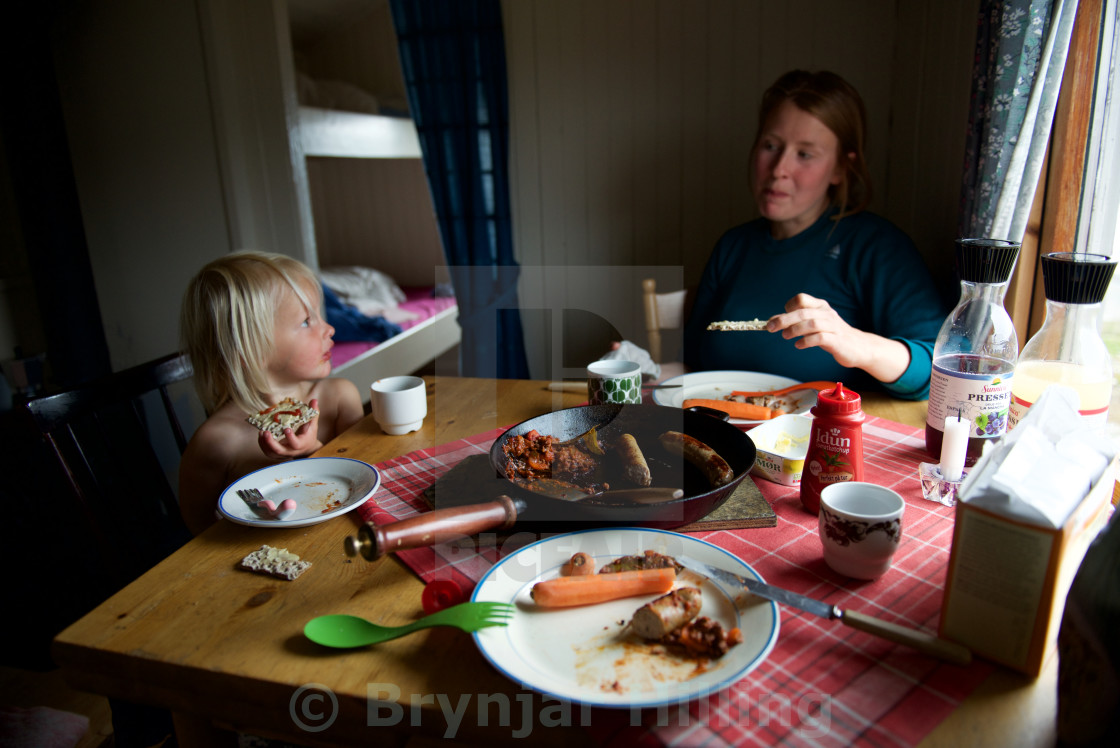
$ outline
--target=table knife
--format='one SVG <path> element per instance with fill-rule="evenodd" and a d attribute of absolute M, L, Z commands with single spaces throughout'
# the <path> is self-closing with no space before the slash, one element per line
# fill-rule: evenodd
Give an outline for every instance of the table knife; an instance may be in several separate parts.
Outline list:
<path fill-rule="evenodd" d="M 587 386 L 586 382 L 570 381 L 572 382 L 551 382 L 548 386 L 548 390 L 553 391 L 567 392 L 587 394 Z M 641 389 L 645 390 L 678 388 L 682 386 L 681 384 L 642 384 Z"/>
<path fill-rule="evenodd" d="M 972 654 L 968 648 L 954 642 L 920 631 L 876 618 L 856 611 L 844 610 L 837 606 L 691 559 L 678 557 L 677 561 L 692 571 L 725 583 L 743 587 L 757 596 L 831 620 L 837 620 L 850 627 L 909 647 L 957 665 L 966 665 L 971 662 Z"/>

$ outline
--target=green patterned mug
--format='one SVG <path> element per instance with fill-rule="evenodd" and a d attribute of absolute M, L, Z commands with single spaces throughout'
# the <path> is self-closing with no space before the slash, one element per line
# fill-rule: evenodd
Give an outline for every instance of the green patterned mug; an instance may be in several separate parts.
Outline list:
<path fill-rule="evenodd" d="M 602 404 L 606 403 L 627 404 L 641 403 L 641 371 L 638 363 L 620 359 L 595 361 L 588 366 L 588 396 L 591 404 Z"/>

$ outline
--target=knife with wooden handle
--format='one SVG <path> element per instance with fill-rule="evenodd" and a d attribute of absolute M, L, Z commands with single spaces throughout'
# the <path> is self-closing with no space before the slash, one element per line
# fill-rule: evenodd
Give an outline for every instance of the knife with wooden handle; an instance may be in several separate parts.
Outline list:
<path fill-rule="evenodd" d="M 587 394 L 588 390 L 587 383 L 583 381 L 559 381 L 549 383 L 546 389 L 556 392 L 567 392 L 579 394 Z M 643 384 L 640 388 L 644 390 L 680 388 L 682 384 Z"/>
<path fill-rule="evenodd" d="M 831 620 L 837 620 L 850 627 L 917 650 L 956 665 L 968 665 L 973 657 L 969 649 L 955 642 L 855 611 L 843 610 L 837 606 L 690 559 L 677 557 L 678 562 L 696 573 L 730 584 L 744 587 L 753 594 Z"/>

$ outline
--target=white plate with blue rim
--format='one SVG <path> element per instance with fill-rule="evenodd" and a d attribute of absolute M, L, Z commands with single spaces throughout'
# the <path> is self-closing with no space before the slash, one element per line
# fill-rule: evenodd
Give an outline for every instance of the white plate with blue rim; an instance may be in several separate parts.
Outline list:
<path fill-rule="evenodd" d="M 301 527 L 320 523 L 349 512 L 364 504 L 376 491 L 380 484 L 380 473 L 372 466 L 356 459 L 331 457 L 315 457 L 287 461 L 261 469 L 242 477 L 228 486 L 219 497 L 218 510 L 221 516 L 239 524 L 262 527 Z M 272 500 L 277 507 L 286 499 L 293 499 L 297 504 L 295 512 L 284 520 L 278 520 L 264 515 L 248 505 L 236 491 L 257 488 L 266 500 Z"/>
<path fill-rule="evenodd" d="M 681 408 L 686 399 L 705 399 L 722 400 L 736 391 L 771 391 L 799 383 L 797 379 L 758 372 L 728 370 L 692 372 L 670 378 L 658 384 L 680 386 L 653 390 L 652 397 L 655 404 Z M 807 413 L 816 403 L 817 391 L 812 388 L 792 392 L 782 397 L 790 404 L 787 412 L 797 414 Z M 731 418 L 730 422 L 739 426 L 753 426 L 765 421 Z"/>
<path fill-rule="evenodd" d="M 641 555 L 648 549 L 671 556 L 686 556 L 740 575 L 762 579 L 747 563 L 717 546 L 673 531 L 632 528 L 607 528 L 555 535 L 525 547 L 502 559 L 480 580 L 471 600 L 509 602 L 517 608 L 509 626 L 485 628 L 472 634 L 482 654 L 497 670 L 516 683 L 557 699 L 606 708 L 646 708 L 685 702 L 726 689 L 764 662 L 778 640 L 779 616 L 777 604 L 686 571 L 679 574 L 676 586 L 700 586 L 703 602 L 700 614 L 718 621 L 725 630 L 739 628 L 744 639 L 719 658 L 701 663 L 695 658 L 637 638 L 626 628 L 636 610 L 659 595 L 628 598 L 587 606 L 545 609 L 533 603 L 529 593 L 536 582 L 560 576 L 560 567 L 578 551 L 592 555 L 597 569 L 624 555 Z"/>

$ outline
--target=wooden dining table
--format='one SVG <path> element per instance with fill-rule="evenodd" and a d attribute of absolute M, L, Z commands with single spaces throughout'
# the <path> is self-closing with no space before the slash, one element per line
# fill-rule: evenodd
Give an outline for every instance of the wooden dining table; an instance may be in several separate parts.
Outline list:
<path fill-rule="evenodd" d="M 372 562 L 345 555 L 343 542 L 360 527 L 355 512 L 305 527 L 272 529 L 221 520 L 58 635 L 52 652 L 71 687 L 120 699 L 165 707 L 173 712 L 180 746 L 232 744 L 236 732 L 288 740 L 302 745 L 415 744 L 449 736 L 461 744 L 519 742 L 519 715 L 540 714 L 541 696 L 523 691 L 487 663 L 468 633 L 437 627 L 358 651 L 326 650 L 303 637 L 303 624 L 320 614 L 361 611 L 381 624 L 403 624 L 420 617 L 423 582 L 393 555 Z M 585 402 L 586 395 L 548 390 L 547 382 L 428 376 L 428 416 L 420 430 L 403 436 L 388 436 L 368 416 L 315 454 L 354 458 L 372 464 Z M 923 740 L 923 746 L 999 745 L 1052 746 L 1056 733 L 1056 657 L 1036 680 L 999 667 Z M 291 582 L 239 570 L 240 559 L 265 544 L 290 550 L 313 564 L 305 575 Z M 923 425 L 926 405 L 868 392 L 862 399 L 866 413 L 915 427 Z M 576 719 L 575 724 L 527 725 L 535 742 L 561 745 L 588 741 Z M 326 729 L 319 729 L 327 713 L 335 715 Z"/>

